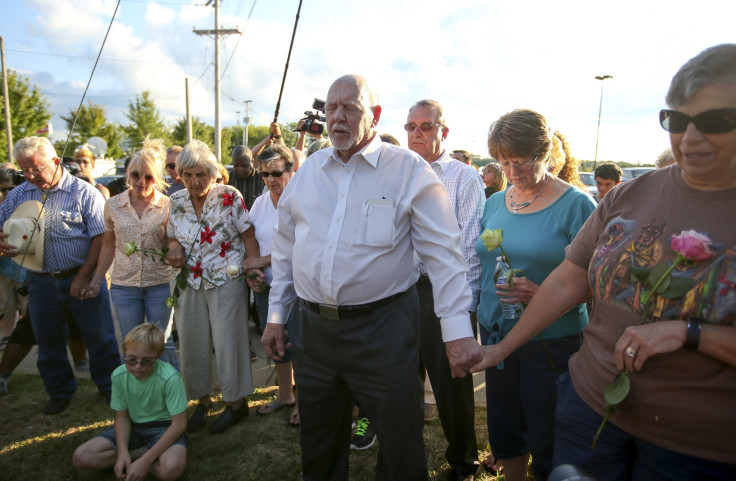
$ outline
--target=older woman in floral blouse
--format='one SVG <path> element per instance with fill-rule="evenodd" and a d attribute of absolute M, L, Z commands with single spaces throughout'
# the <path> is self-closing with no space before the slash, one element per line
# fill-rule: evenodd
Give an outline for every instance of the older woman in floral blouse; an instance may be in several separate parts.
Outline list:
<path fill-rule="evenodd" d="M 214 346 L 218 378 L 222 386 L 222 398 L 227 404 L 225 411 L 210 428 L 210 433 L 220 433 L 232 426 L 248 414 L 248 405 L 244 398 L 253 391 L 245 303 L 237 301 L 245 297 L 245 285 L 239 272 L 227 272 L 230 265 L 242 266 L 246 250 L 251 255 L 258 255 L 258 247 L 248 213 L 240 193 L 233 187 L 217 183 L 218 163 L 206 144 L 195 140 L 185 146 L 178 158 L 177 169 L 187 189 L 172 194 L 168 227 L 169 249 L 167 261 L 172 267 L 185 269 L 187 285 L 180 291 L 175 313 L 180 342 L 180 360 L 187 393 L 190 399 L 198 399 L 199 403 L 187 422 L 187 430 L 192 433 L 202 428 L 212 404 L 210 396 L 213 386 L 211 373 L 212 351 Z"/>

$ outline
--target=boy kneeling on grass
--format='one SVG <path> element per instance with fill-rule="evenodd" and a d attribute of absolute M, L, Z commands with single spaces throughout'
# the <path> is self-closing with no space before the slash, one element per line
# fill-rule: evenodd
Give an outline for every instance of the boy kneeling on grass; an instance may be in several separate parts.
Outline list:
<path fill-rule="evenodd" d="M 118 479 L 133 480 L 143 480 L 149 472 L 161 480 L 178 479 L 183 473 L 186 465 L 187 439 L 185 432 L 187 399 L 182 378 L 178 371 L 169 364 L 158 359 L 164 351 L 164 333 L 153 324 L 140 324 L 130 331 L 123 341 L 125 364 L 113 371 L 111 406 L 116 412 L 115 425 L 77 448 L 73 456 L 73 465 L 80 470 L 98 470 L 113 467 Z"/>

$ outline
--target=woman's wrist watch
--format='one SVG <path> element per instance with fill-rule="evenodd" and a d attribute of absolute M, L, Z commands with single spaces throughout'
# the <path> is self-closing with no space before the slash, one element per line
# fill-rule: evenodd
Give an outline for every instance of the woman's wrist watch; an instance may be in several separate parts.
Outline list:
<path fill-rule="evenodd" d="M 701 330 L 701 325 L 699 321 L 695 319 L 688 318 L 686 324 L 686 339 L 684 345 L 685 348 L 692 350 L 697 350 L 699 345 Z"/>

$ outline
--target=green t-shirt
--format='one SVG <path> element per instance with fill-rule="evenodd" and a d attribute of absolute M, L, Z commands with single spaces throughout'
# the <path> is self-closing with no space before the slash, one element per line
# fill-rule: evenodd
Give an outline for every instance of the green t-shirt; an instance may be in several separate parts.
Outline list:
<path fill-rule="evenodd" d="M 153 372 L 147 379 L 141 381 L 128 371 L 124 364 L 115 369 L 112 375 L 112 383 L 111 408 L 117 411 L 127 410 L 132 422 L 140 423 L 171 420 L 172 416 L 185 412 L 187 405 L 187 399 L 183 381 L 179 372 L 169 364 L 160 360 L 156 360 Z"/>

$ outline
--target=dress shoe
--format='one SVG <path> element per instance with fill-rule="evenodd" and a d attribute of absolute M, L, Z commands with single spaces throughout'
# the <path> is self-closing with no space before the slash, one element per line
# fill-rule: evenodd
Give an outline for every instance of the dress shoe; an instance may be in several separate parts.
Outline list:
<path fill-rule="evenodd" d="M 249 412 L 249 408 L 247 403 L 244 399 L 242 406 L 238 410 L 233 410 L 231 406 L 227 405 L 224 411 L 210 428 L 210 434 L 219 434 L 223 432 L 238 423 L 242 419 L 248 416 Z"/>
<path fill-rule="evenodd" d="M 206 406 L 200 403 L 196 407 L 190 416 L 187 421 L 187 427 L 186 429 L 188 433 L 193 433 L 201 430 L 204 426 L 208 412 L 210 411 L 212 406 Z"/>
<path fill-rule="evenodd" d="M 43 410 L 43 413 L 47 415 L 53 415 L 61 413 L 67 408 L 70 402 L 70 398 L 51 398 Z"/>

